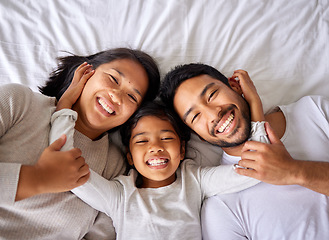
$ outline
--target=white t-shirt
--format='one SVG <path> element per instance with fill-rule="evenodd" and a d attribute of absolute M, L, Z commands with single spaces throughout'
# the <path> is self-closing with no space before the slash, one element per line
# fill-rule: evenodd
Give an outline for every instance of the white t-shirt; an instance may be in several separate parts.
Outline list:
<path fill-rule="evenodd" d="M 313 240 L 329 239 L 329 197 L 300 186 L 294 185 L 281 186 L 268 184 L 261 182 L 252 188 L 236 193 L 231 194 L 214 196 L 205 201 L 202 210 L 202 227 L 204 239 L 242 239 L 281 240 L 285 239 L 298 240 L 312 239 Z M 301 160 L 320 161 L 329 161 L 329 99 L 324 97 L 316 96 L 309 96 L 301 99 L 296 103 L 286 106 L 279 106 L 286 119 L 286 130 L 284 135 L 281 139 L 289 152 L 293 158 Z M 222 164 L 230 164 L 235 163 L 240 159 L 224 154 Z"/>
<path fill-rule="evenodd" d="M 201 234 L 200 213 L 202 202 L 205 198 L 218 194 L 223 194 L 237 192 L 259 183 L 258 180 L 238 175 L 233 169 L 233 164 L 224 166 L 208 167 L 201 167 L 193 160 L 185 159 L 177 170 L 176 173 L 177 178 L 175 182 L 167 186 L 159 188 L 137 188 L 135 184 L 138 174 L 135 170 L 131 170 L 128 176 L 120 176 L 111 181 L 108 181 L 91 170 L 91 176 L 87 183 L 71 191 L 94 208 L 105 213 L 112 218 L 115 229 L 117 233 L 117 239 L 201 239 Z M 76 113 L 69 109 L 64 109 L 53 114 L 52 121 L 52 127 L 50 133 L 50 142 L 52 142 L 65 132 L 69 137 L 74 129 Z M 267 142 L 268 140 L 264 126 L 264 122 L 252 123 L 251 140 Z M 66 150 L 72 148 L 73 144 L 73 139 L 68 137 L 65 147 Z"/>

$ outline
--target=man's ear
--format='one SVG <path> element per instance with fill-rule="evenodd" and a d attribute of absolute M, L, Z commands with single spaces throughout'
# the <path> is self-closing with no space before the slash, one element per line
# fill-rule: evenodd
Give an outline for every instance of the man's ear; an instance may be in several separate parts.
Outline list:
<path fill-rule="evenodd" d="M 181 151 L 180 157 L 181 155 L 181 159 L 182 161 L 185 157 L 185 152 L 186 146 L 185 148 L 186 144 L 185 141 L 182 141 L 181 144 L 181 149 L 180 153 Z"/>
<path fill-rule="evenodd" d="M 236 79 L 231 77 L 232 78 L 228 78 L 229 85 L 230 85 L 232 89 L 240 95 L 244 94 L 243 93 L 242 89 L 239 83 Z"/>
<path fill-rule="evenodd" d="M 129 151 L 126 156 L 128 161 L 129 165 L 133 166 L 134 164 L 131 153 Z"/>

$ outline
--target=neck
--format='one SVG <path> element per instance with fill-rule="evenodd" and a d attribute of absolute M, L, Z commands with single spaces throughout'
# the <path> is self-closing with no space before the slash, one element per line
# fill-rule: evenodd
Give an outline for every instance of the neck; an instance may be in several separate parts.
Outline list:
<path fill-rule="evenodd" d="M 243 144 L 233 147 L 222 148 L 225 153 L 232 156 L 241 156 L 242 148 L 243 148 Z"/>

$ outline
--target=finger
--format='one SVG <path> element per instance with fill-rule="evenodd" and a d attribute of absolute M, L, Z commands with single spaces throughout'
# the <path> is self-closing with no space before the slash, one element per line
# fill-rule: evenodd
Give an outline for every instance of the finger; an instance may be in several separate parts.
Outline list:
<path fill-rule="evenodd" d="M 60 151 L 61 149 L 64 145 L 66 141 L 66 136 L 64 133 L 63 135 L 51 144 L 50 144 L 48 148 L 50 148 L 52 150 L 56 151 Z"/>
<path fill-rule="evenodd" d="M 86 174 L 88 175 L 85 175 L 78 179 L 77 184 L 76 188 L 77 187 L 80 186 L 86 183 L 88 180 L 90 176 L 90 173 Z"/>
<path fill-rule="evenodd" d="M 77 159 L 81 157 L 82 153 L 80 149 L 78 148 L 74 148 L 68 151 L 69 153 L 70 151 L 71 156 L 75 159 Z M 84 159 L 83 160 L 84 162 Z"/>
<path fill-rule="evenodd" d="M 87 62 L 86 61 L 84 62 L 78 66 L 78 69 L 77 67 L 76 71 L 82 68 L 82 67 L 87 65 Z"/>
<path fill-rule="evenodd" d="M 265 124 L 265 129 L 267 133 L 269 139 L 272 145 L 273 144 L 282 144 L 281 140 L 280 140 L 276 134 L 273 129 L 267 121 Z"/>
<path fill-rule="evenodd" d="M 243 159 L 239 161 L 238 165 L 241 167 L 248 169 L 255 169 L 253 170 L 257 169 L 257 162 L 253 160 L 247 159 Z"/>
<path fill-rule="evenodd" d="M 245 142 L 243 147 L 242 150 L 242 155 L 244 152 L 253 151 L 260 151 L 264 149 L 264 147 L 265 143 L 254 141 L 249 141 Z"/>
<path fill-rule="evenodd" d="M 75 84 L 80 82 L 80 80 L 86 71 L 87 70 L 91 68 L 92 68 L 92 66 L 88 64 L 84 64 L 86 65 L 80 65 L 75 71 L 73 79 L 72 78 L 72 83 Z"/>
<path fill-rule="evenodd" d="M 90 173 L 89 165 L 86 163 L 82 165 L 79 170 L 79 174 L 82 176 L 84 176 Z"/>
<path fill-rule="evenodd" d="M 235 170 L 236 174 L 237 173 L 244 176 L 255 178 L 257 178 L 257 172 L 253 169 L 237 168 Z"/>

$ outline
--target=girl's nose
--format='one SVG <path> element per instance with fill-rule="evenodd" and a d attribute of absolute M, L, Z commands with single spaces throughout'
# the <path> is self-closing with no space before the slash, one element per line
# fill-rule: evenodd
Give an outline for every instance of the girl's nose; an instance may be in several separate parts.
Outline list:
<path fill-rule="evenodd" d="M 152 154 L 153 153 L 163 152 L 164 150 L 163 146 L 157 142 L 155 143 L 154 143 L 150 146 L 149 150 Z"/>

